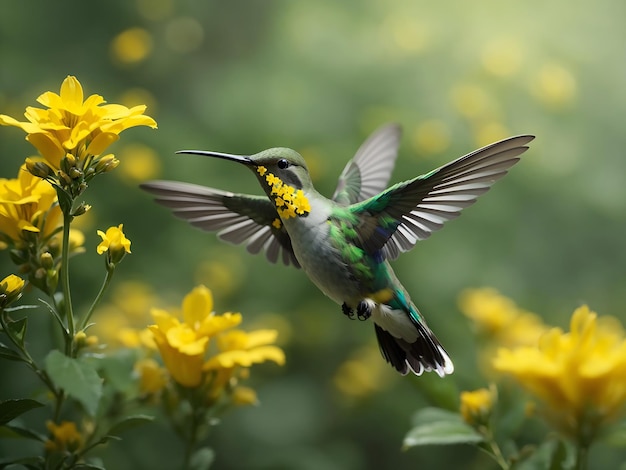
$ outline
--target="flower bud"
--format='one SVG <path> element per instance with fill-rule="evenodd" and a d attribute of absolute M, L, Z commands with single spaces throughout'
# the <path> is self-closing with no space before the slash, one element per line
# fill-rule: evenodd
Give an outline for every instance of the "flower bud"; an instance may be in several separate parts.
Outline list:
<path fill-rule="evenodd" d="M 32 175 L 40 178 L 45 179 L 49 177 L 54 176 L 54 170 L 46 163 L 41 161 L 37 161 L 27 158 L 25 163 L 27 169 Z"/>
<path fill-rule="evenodd" d="M 25 281 L 18 276 L 11 274 L 0 281 L 0 307 L 4 308 L 13 302 L 19 299 L 22 293 L 24 287 Z"/>
<path fill-rule="evenodd" d="M 47 269 L 51 269 L 54 265 L 54 261 L 53 257 L 50 252 L 45 252 L 41 254 L 40 259 L 40 264 L 43 268 Z"/>

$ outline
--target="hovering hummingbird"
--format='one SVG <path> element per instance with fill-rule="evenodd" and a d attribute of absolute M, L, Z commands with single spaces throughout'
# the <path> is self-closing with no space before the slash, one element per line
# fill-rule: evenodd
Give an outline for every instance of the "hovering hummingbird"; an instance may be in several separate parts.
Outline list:
<path fill-rule="evenodd" d="M 140 186 L 155 196 L 156 202 L 170 208 L 175 215 L 206 231 L 216 231 L 220 239 L 236 244 L 245 244 L 249 252 L 256 254 L 263 250 L 270 262 L 275 263 L 280 259 L 284 264 L 303 269 L 311 280 L 323 293 L 342 306 L 343 313 L 351 319 L 372 320 L 382 356 L 401 374 L 435 371 L 441 377 L 453 372 L 453 363 L 398 279 L 389 262 L 459 215 L 462 209 L 470 206 L 515 164 L 534 136 L 522 135 L 496 142 L 459 158 L 437 169 L 385 189 L 396 160 L 401 131 L 397 124 L 382 126 L 366 140 L 342 172 L 332 199 L 325 198 L 314 188 L 305 161 L 301 155 L 289 148 L 272 148 L 250 156 L 195 150 L 183 150 L 176 153 L 201 155 L 239 162 L 253 171 L 265 192 L 265 196 L 239 194 L 192 184 L 170 181 L 150 181 Z"/>

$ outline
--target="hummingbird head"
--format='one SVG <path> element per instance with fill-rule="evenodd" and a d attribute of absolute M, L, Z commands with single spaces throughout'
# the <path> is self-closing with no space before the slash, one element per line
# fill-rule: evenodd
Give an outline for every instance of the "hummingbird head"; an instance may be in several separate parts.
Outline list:
<path fill-rule="evenodd" d="M 241 163 L 248 167 L 254 172 L 266 193 L 274 202 L 280 216 L 284 219 L 299 216 L 306 216 L 310 211 L 310 206 L 306 195 L 313 187 L 307 167 L 303 157 L 294 150 L 287 148 L 271 148 L 250 156 L 244 156 L 207 151 L 189 150 L 178 151 L 177 153 L 194 154 L 224 159 Z"/>

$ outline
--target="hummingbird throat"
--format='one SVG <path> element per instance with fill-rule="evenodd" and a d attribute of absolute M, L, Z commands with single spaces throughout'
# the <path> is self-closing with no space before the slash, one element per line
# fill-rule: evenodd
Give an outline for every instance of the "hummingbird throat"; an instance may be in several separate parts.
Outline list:
<path fill-rule="evenodd" d="M 285 183 L 278 177 L 272 173 L 268 172 L 266 167 L 262 166 L 258 166 L 256 170 L 259 175 L 264 177 L 270 189 L 270 197 L 273 201 L 279 215 L 283 220 L 291 218 L 306 216 L 311 210 L 310 204 L 302 189 L 297 189 Z M 273 224 L 276 228 L 280 228 L 280 220 L 275 220 Z"/>

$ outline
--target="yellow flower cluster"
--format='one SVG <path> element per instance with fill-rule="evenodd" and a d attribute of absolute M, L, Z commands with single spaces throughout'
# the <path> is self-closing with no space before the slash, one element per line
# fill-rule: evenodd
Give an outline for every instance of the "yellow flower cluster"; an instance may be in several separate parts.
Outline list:
<path fill-rule="evenodd" d="M 276 332 L 272 330 L 261 330 L 250 332 L 232 329 L 242 321 L 241 313 L 225 313 L 219 316 L 213 312 L 213 299 L 210 290 L 203 286 L 198 286 L 184 298 L 182 306 L 183 321 L 166 311 L 153 309 L 152 314 L 156 324 L 149 327 L 166 368 L 176 382 L 185 387 L 209 386 L 216 396 L 231 379 L 236 377 L 236 368 L 248 368 L 253 364 L 270 360 L 280 365 L 284 364 L 285 358 L 283 351 L 272 344 L 276 338 Z M 209 346 L 213 339 L 216 343 L 218 350 L 209 355 Z"/>
<path fill-rule="evenodd" d="M 279 215 L 283 220 L 299 216 L 303 216 L 307 214 L 311 211 L 311 207 L 307 197 L 301 189 L 296 190 L 293 186 L 288 185 L 272 173 L 268 173 L 266 167 L 260 166 L 256 170 L 261 176 L 265 176 L 266 181 L 271 189 L 271 193 Z"/>
<path fill-rule="evenodd" d="M 577 309 L 572 316 L 569 333 L 555 327 L 546 332 L 535 345 L 499 350 L 493 364 L 496 370 L 510 375 L 524 388 L 546 405 L 545 416 L 563 433 L 580 440 L 583 432 L 585 440 L 590 441 L 600 428 L 620 415 L 626 402 L 626 340 L 622 328 L 617 319 L 609 317 L 598 318 L 586 305 Z"/>
<path fill-rule="evenodd" d="M 73 452 L 79 449 L 83 443 L 83 437 L 76 428 L 76 423 L 68 421 L 62 421 L 61 423 L 57 424 L 51 421 L 47 421 L 46 426 L 51 435 L 51 438 L 45 442 L 45 447 L 48 452 L 60 451 L 69 451 Z"/>
<path fill-rule="evenodd" d="M 69 153 L 76 159 L 82 161 L 101 155 L 108 146 L 119 138 L 119 134 L 126 129 L 136 126 L 149 126 L 156 129 L 156 122 L 144 113 L 146 106 L 141 105 L 130 108 L 117 104 L 106 104 L 102 96 L 94 94 L 84 100 L 82 85 L 74 76 L 68 76 L 62 83 L 59 94 L 48 91 L 39 96 L 36 101 L 50 109 L 27 107 L 25 114 L 27 121 L 21 122 L 7 115 L 0 115 L 0 124 L 19 127 L 28 134 L 26 138 L 40 153 L 51 168 L 58 171 L 61 167 L 61 160 Z"/>
<path fill-rule="evenodd" d="M 21 166 L 16 179 L 0 179 L 0 250 L 12 245 L 16 248 L 22 248 L 26 246 L 31 238 L 29 234 L 38 233 L 42 239 L 46 239 L 53 234 L 62 222 L 62 216 L 60 208 L 56 203 L 57 195 L 53 187 L 46 182 L 34 176 L 27 171 L 25 165 Z"/>

